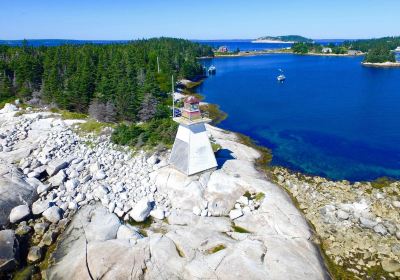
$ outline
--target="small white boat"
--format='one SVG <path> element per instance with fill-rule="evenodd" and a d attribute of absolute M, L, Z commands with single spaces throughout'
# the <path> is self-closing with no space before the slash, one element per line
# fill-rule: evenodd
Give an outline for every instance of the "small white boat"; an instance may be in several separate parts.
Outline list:
<path fill-rule="evenodd" d="M 208 68 L 208 72 L 211 74 L 215 74 L 216 72 L 216 67 L 213 65 L 212 65 Z"/>
<path fill-rule="evenodd" d="M 278 77 L 277 75 L 277 79 L 279 82 L 283 82 L 286 78 L 284 74 L 283 76 L 283 72 L 280 68 L 279 70 L 282 74 L 281 73 Z"/>
<path fill-rule="evenodd" d="M 277 79 L 279 82 L 282 82 L 287 78 L 282 74 L 278 76 Z"/>

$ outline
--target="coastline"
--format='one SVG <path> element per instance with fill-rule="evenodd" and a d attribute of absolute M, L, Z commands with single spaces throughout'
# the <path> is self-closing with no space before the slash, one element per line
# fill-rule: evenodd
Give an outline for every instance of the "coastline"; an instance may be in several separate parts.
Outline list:
<path fill-rule="evenodd" d="M 316 234 L 316 240 L 327 267 L 334 279 L 358 279 L 365 277 L 384 277 L 388 279 L 395 279 L 400 276 L 400 254 L 395 254 L 397 248 L 395 244 L 400 240 L 400 221 L 397 216 L 397 210 L 400 206 L 400 181 L 392 181 L 382 178 L 368 182 L 351 182 L 344 180 L 334 180 L 291 170 L 285 167 L 269 165 L 273 154 L 268 148 L 258 144 L 248 136 L 235 132 L 230 132 L 236 135 L 241 143 L 254 149 L 260 153 L 260 157 L 255 161 L 255 165 L 258 170 L 266 175 L 267 179 L 282 188 L 290 197 L 293 203 L 305 217 Z"/>
<path fill-rule="evenodd" d="M 317 56 L 338 57 L 353 57 L 364 56 L 365 54 L 366 53 L 354 54 L 344 54 L 322 53 L 307 53 L 303 54 L 299 53 L 294 53 L 292 50 L 288 49 L 278 49 L 274 50 L 270 50 L 250 51 L 242 51 L 238 53 L 226 54 L 220 54 L 216 55 L 213 57 L 207 56 L 209 57 L 198 57 L 198 59 L 222 58 L 237 57 L 258 56 L 270 54 L 289 54 L 305 56 Z"/>
<path fill-rule="evenodd" d="M 400 62 L 390 62 L 378 63 L 362 62 L 361 64 L 366 67 L 386 68 L 395 68 L 400 67 Z"/>

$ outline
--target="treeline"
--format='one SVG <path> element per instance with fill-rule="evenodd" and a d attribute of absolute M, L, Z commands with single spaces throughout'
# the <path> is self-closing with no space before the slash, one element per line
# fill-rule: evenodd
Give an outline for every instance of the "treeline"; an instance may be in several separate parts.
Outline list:
<path fill-rule="evenodd" d="M 320 45 L 322 44 L 310 43 L 306 43 L 300 42 L 298 43 L 294 43 L 291 48 L 294 53 L 302 54 L 313 53 L 322 53 L 322 51 L 324 47 L 329 48 L 331 49 L 333 54 L 345 54 L 349 51 L 348 50 L 347 48 L 341 45 L 330 44 L 325 46 Z"/>
<path fill-rule="evenodd" d="M 167 93 L 171 88 L 171 74 L 178 78 L 191 78 L 202 75 L 203 70 L 196 57 L 213 55 L 211 47 L 205 46 L 180 39 L 161 38 L 155 39 L 133 41 L 129 44 L 101 45 L 66 45 L 54 47 L 29 47 L 26 43 L 21 47 L 0 46 L 0 99 L 13 97 L 36 103 L 52 104 L 60 108 L 79 112 L 97 114 L 98 118 L 109 120 L 121 120 L 146 121 L 158 116 L 161 118 L 169 113 Z"/>
<path fill-rule="evenodd" d="M 383 48 L 390 49 L 388 50 L 393 50 L 400 46 L 400 36 L 396 37 L 386 37 L 374 39 L 357 40 L 353 41 L 345 41 L 342 45 L 346 47 L 353 50 L 359 50 L 363 52 L 367 52 L 372 49 Z"/>
<path fill-rule="evenodd" d="M 369 50 L 364 59 L 364 62 L 373 63 L 395 62 L 396 62 L 396 58 L 395 55 L 388 47 L 384 46 L 377 46 Z"/>

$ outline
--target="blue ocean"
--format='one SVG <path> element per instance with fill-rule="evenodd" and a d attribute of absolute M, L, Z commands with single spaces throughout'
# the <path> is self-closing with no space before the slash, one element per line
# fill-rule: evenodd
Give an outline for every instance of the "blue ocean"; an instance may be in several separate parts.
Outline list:
<path fill-rule="evenodd" d="M 217 75 L 209 76 L 197 91 L 205 96 L 207 102 L 219 104 L 222 110 L 230 116 L 221 123 L 220 127 L 248 135 L 262 145 L 272 149 L 273 153 L 273 164 L 287 167 L 305 173 L 324 176 L 333 179 L 346 179 L 352 181 L 372 180 L 384 176 L 400 179 L 400 69 L 386 69 L 370 68 L 361 66 L 362 57 L 339 57 L 303 56 L 288 54 L 271 54 L 259 56 L 209 59 L 201 61 L 205 66 L 216 65 Z M 278 69 L 282 69 L 287 79 L 282 83 L 277 82 Z"/>

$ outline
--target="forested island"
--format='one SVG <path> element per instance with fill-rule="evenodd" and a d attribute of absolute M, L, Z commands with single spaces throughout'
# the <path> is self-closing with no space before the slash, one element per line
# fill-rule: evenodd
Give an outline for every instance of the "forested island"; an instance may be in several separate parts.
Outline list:
<path fill-rule="evenodd" d="M 258 43 L 293 43 L 300 42 L 311 43 L 314 41 L 313 40 L 302 36 L 296 35 L 286 35 L 282 36 L 266 36 L 258 38 L 251 42 Z"/>
<path fill-rule="evenodd" d="M 365 55 L 363 62 L 364 65 L 379 66 L 398 66 L 394 51 L 400 44 L 400 37 L 386 37 L 384 38 L 363 40 L 347 41 L 341 44 L 331 44 L 324 46 L 320 44 L 312 43 L 299 42 L 292 45 L 291 49 L 293 53 L 302 54 L 313 54 L 336 55 Z"/>

